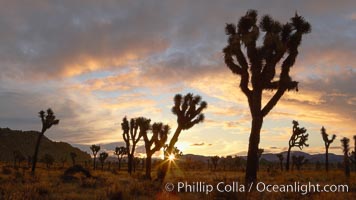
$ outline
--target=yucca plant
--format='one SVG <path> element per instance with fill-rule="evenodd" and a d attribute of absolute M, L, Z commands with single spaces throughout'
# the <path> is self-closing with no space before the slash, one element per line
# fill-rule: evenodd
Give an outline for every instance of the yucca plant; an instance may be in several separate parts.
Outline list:
<path fill-rule="evenodd" d="M 90 146 L 90 148 L 92 152 L 94 157 L 93 162 L 93 169 L 96 170 L 96 158 L 97 154 L 100 150 L 100 146 L 98 145 L 92 144 L 94 145 Z"/>
<path fill-rule="evenodd" d="M 249 10 L 245 15 L 241 17 L 237 25 L 233 24 L 227 24 L 225 30 L 228 37 L 228 44 L 223 50 L 225 63 L 232 72 L 240 77 L 240 88 L 247 98 L 250 109 L 252 120 L 247 159 L 247 165 L 245 179 L 247 183 L 255 182 L 257 177 L 258 159 L 258 152 L 260 140 L 260 133 L 262 126 L 264 117 L 272 110 L 286 91 L 294 90 L 298 91 L 298 82 L 293 80 L 289 75 L 291 68 L 295 63 L 298 53 L 298 48 L 301 43 L 303 35 L 308 33 L 312 30 L 310 24 L 302 17 L 297 14 L 291 18 L 290 22 L 282 24 L 268 15 L 263 16 L 258 24 L 257 11 L 253 10 Z M 276 91 L 263 107 L 262 102 L 262 93 L 267 90 L 272 91 Z M 264 32 L 261 46 L 257 46 L 260 34 Z M 280 74 L 276 76 L 278 63 L 281 63 Z"/>
<path fill-rule="evenodd" d="M 300 128 L 299 125 L 299 123 L 297 121 L 293 120 L 292 122 L 293 124 L 292 133 L 291 137 L 289 141 L 289 146 L 287 154 L 286 165 L 286 171 L 290 171 L 289 170 L 290 154 L 292 147 L 299 147 L 300 150 L 302 150 L 304 146 L 308 147 L 309 145 L 306 143 L 309 135 L 305 132 L 307 131 L 304 127 Z"/>
<path fill-rule="evenodd" d="M 166 140 L 167 142 L 167 137 L 169 133 L 170 127 L 167 125 L 163 125 L 163 123 L 154 123 L 152 126 L 152 135 L 150 139 L 148 136 L 148 132 L 144 132 L 143 134 L 143 138 L 145 143 L 146 155 L 146 178 L 151 179 L 151 169 L 152 155 L 157 151 L 164 147 Z"/>
<path fill-rule="evenodd" d="M 99 155 L 99 160 L 101 164 L 101 170 L 103 170 L 105 161 L 108 157 L 108 153 L 106 152 L 101 152 Z"/>
<path fill-rule="evenodd" d="M 126 117 L 124 117 L 122 122 L 121 125 L 123 132 L 123 138 L 126 144 L 127 153 L 128 157 L 128 173 L 132 175 L 132 172 L 135 168 L 134 157 L 136 146 L 139 141 L 142 137 L 144 133 L 148 131 L 150 128 L 150 121 L 152 120 L 143 117 L 135 118 L 130 120 L 130 122 L 128 121 Z"/>
<path fill-rule="evenodd" d="M 204 121 L 204 117 L 203 110 L 206 109 L 208 104 L 204 100 L 203 102 L 199 95 L 194 95 L 191 93 L 189 93 L 184 96 L 180 94 L 176 94 L 174 98 L 174 105 L 172 108 L 172 113 L 177 116 L 177 127 L 166 149 L 165 160 L 162 169 L 161 177 L 164 179 L 168 170 L 169 166 L 168 158 L 167 156 L 171 155 L 173 152 L 179 136 L 182 131 L 187 130 L 199 123 L 201 123 Z"/>
<path fill-rule="evenodd" d="M 340 140 L 341 142 L 344 155 L 344 169 L 345 175 L 346 177 L 350 177 L 350 173 L 349 156 L 349 142 L 350 142 L 349 138 L 344 137 L 344 138 Z"/>
<path fill-rule="evenodd" d="M 123 146 L 119 147 L 116 147 L 114 153 L 118 157 L 119 171 L 121 170 L 121 162 L 124 155 L 127 155 L 127 148 Z"/>
<path fill-rule="evenodd" d="M 325 153 L 325 168 L 328 173 L 329 168 L 328 151 L 331 143 L 335 140 L 336 136 L 337 135 L 333 134 L 330 140 L 328 137 L 328 134 L 326 133 L 326 129 L 323 127 L 322 126 L 321 132 L 325 147 L 326 152 Z"/>
<path fill-rule="evenodd" d="M 41 120 L 42 124 L 42 128 L 40 133 L 37 139 L 35 150 L 32 162 L 32 167 L 31 174 L 34 175 L 35 173 L 36 166 L 39 148 L 41 140 L 45 132 L 49 129 L 54 125 L 58 125 L 59 123 L 59 119 L 56 119 L 56 117 L 54 114 L 54 113 L 50 107 L 46 112 L 42 110 L 39 112 L 39 116 Z"/>

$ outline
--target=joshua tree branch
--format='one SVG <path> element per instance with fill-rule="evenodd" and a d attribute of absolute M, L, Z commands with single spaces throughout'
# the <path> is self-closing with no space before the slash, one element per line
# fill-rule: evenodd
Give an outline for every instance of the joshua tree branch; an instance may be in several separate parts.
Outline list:
<path fill-rule="evenodd" d="M 267 115 L 270 112 L 280 99 L 282 97 L 286 90 L 287 89 L 283 87 L 279 87 L 279 88 L 272 98 L 269 101 L 264 107 L 262 110 L 262 115 L 263 117 Z"/>

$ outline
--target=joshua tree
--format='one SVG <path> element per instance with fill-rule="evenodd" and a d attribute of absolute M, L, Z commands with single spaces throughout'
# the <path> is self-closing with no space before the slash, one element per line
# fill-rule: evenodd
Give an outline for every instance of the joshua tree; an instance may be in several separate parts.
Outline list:
<path fill-rule="evenodd" d="M 49 154 L 45 154 L 41 160 L 46 164 L 47 169 L 49 169 L 51 165 L 52 165 L 54 161 L 54 157 L 53 156 Z"/>
<path fill-rule="evenodd" d="M 214 169 L 215 172 L 218 164 L 219 158 L 220 160 L 219 156 L 213 156 L 215 157 L 211 157 L 211 159 Z"/>
<path fill-rule="evenodd" d="M 297 156 L 293 155 L 292 158 L 293 162 L 295 165 L 298 171 L 299 170 L 300 170 L 302 166 L 303 165 L 307 163 L 308 163 L 308 159 L 305 159 L 305 157 L 300 155 L 301 156 Z"/>
<path fill-rule="evenodd" d="M 226 65 L 228 66 L 233 73 L 241 77 L 240 82 L 240 87 L 242 91 L 246 96 L 249 104 L 252 121 L 247 160 L 247 166 L 245 179 L 248 184 L 255 181 L 257 177 L 258 157 L 258 151 L 260 139 L 260 133 L 264 117 L 269 113 L 286 91 L 293 90 L 298 91 L 298 82 L 292 80 L 289 74 L 291 68 L 294 64 L 298 53 L 298 47 L 300 46 L 303 34 L 309 33 L 312 30 L 310 24 L 304 20 L 304 18 L 296 14 L 289 22 L 283 25 L 266 14 L 261 20 L 259 24 L 257 22 L 257 11 L 253 10 L 249 10 L 245 16 L 241 17 L 237 25 L 231 24 L 226 25 L 226 33 L 229 37 L 228 44 L 223 50 Z M 262 106 L 262 93 L 266 90 L 276 90 L 271 99 L 267 101 L 266 105 Z M 277 64 L 281 62 L 281 71 L 278 80 L 275 80 Z M 263 39 L 262 46 L 256 46 L 261 31 L 265 33 Z M 242 48 L 243 46 L 246 47 L 246 56 Z M 283 56 L 285 58 L 282 62 Z"/>
<path fill-rule="evenodd" d="M 93 169 L 96 170 L 96 158 L 97 154 L 100 150 L 100 146 L 98 145 L 92 144 L 94 145 L 90 146 L 90 148 L 92 152 L 94 157 L 93 164 Z"/>
<path fill-rule="evenodd" d="M 353 136 L 354 142 L 354 151 L 350 154 L 354 156 L 350 156 L 354 158 L 352 160 L 354 165 L 354 169 L 356 172 L 356 135 Z"/>
<path fill-rule="evenodd" d="M 123 132 L 123 138 L 126 144 L 127 153 L 128 157 L 128 173 L 131 174 L 133 169 L 134 169 L 134 155 L 136 146 L 143 134 L 143 133 L 148 131 L 150 127 L 150 119 L 148 119 L 141 117 L 133 119 L 130 119 L 130 124 L 125 116 L 122 123 L 121 124 Z"/>
<path fill-rule="evenodd" d="M 101 164 L 101 170 L 103 170 L 104 165 L 105 161 L 108 157 L 108 153 L 106 152 L 101 152 L 99 155 L 99 160 Z"/>
<path fill-rule="evenodd" d="M 322 136 L 325 146 L 326 151 L 325 156 L 325 168 L 328 173 L 329 166 L 328 163 L 328 150 L 330 145 L 334 140 L 337 137 L 335 136 L 337 135 L 333 134 L 331 139 L 328 138 L 328 133 L 327 135 L 326 131 L 324 127 L 322 127 L 321 132 Z"/>
<path fill-rule="evenodd" d="M 258 149 L 258 165 L 257 170 L 259 170 L 259 165 L 260 159 L 264 151 L 264 149 Z"/>
<path fill-rule="evenodd" d="M 127 151 L 126 147 L 122 147 L 124 146 L 120 147 L 116 147 L 115 150 L 114 154 L 117 155 L 119 164 L 119 172 L 121 169 L 121 161 L 124 155 L 127 155 Z"/>
<path fill-rule="evenodd" d="M 49 108 L 46 112 L 42 110 L 39 112 L 39 116 L 41 119 L 42 125 L 42 129 L 39 135 L 37 140 L 34 154 L 32 164 L 32 172 L 31 170 L 32 175 L 34 175 L 36 166 L 38 153 L 41 140 L 45 132 L 53 126 L 59 124 L 59 119 L 56 119 L 56 115 L 55 117 L 53 110 Z"/>
<path fill-rule="evenodd" d="M 207 103 L 201 100 L 201 97 L 197 95 L 195 96 L 191 93 L 187 93 L 184 97 L 180 94 L 176 94 L 174 98 L 174 105 L 172 108 L 172 113 L 177 116 L 177 123 L 178 125 L 170 141 L 166 150 L 167 154 L 165 155 L 170 155 L 173 151 L 176 143 L 181 132 L 181 131 L 190 129 L 195 125 L 199 123 L 204 121 L 204 115 L 202 111 L 207 108 Z M 169 162 L 164 162 L 162 169 L 162 177 L 164 178 L 168 170 Z M 167 161 L 169 157 L 165 157 L 165 161 Z"/>
<path fill-rule="evenodd" d="M 73 167 L 75 164 L 75 160 L 77 156 L 78 155 L 74 152 L 70 152 L 70 156 L 72 161 Z"/>
<path fill-rule="evenodd" d="M 161 123 L 154 123 L 152 126 L 152 134 L 153 134 L 149 140 L 147 133 L 148 132 L 144 132 L 143 135 L 145 146 L 147 158 L 146 159 L 146 178 L 151 179 L 151 164 L 152 156 L 155 152 L 160 150 L 164 145 L 167 140 L 167 138 L 170 129 L 168 125 L 164 125 Z"/>
<path fill-rule="evenodd" d="M 281 171 L 283 171 L 283 160 L 284 158 L 282 153 L 278 153 L 280 154 L 276 154 L 276 155 L 278 158 L 280 162 Z"/>
<path fill-rule="evenodd" d="M 304 146 L 308 147 L 310 145 L 306 144 L 306 143 L 308 139 L 308 134 L 305 132 L 307 131 L 304 127 L 302 128 L 299 127 L 299 123 L 297 121 L 293 120 L 293 124 L 292 135 L 289 141 L 289 146 L 287 155 L 286 166 L 286 171 L 289 171 L 289 165 L 291 148 L 294 147 L 299 147 L 301 151 Z"/>
<path fill-rule="evenodd" d="M 349 158 L 348 154 L 349 152 L 349 141 L 351 141 L 347 138 L 345 137 L 342 139 L 341 140 L 344 156 L 344 169 L 346 177 L 350 177 L 350 173 Z"/>

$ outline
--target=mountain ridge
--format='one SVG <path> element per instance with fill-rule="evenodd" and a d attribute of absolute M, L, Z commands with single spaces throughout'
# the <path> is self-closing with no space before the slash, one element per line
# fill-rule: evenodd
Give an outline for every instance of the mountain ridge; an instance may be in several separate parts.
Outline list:
<path fill-rule="evenodd" d="M 30 156 L 33 156 L 34 151 L 37 139 L 40 133 L 36 131 L 28 131 L 14 130 L 7 128 L 0 128 L 0 161 L 14 161 L 14 151 L 19 151 L 26 159 Z M 50 154 L 54 157 L 56 162 L 60 162 L 61 159 L 65 159 L 67 163 L 71 161 L 70 153 L 73 152 L 77 154 L 76 162 L 82 162 L 92 159 L 88 153 L 84 152 L 78 148 L 74 147 L 68 143 L 64 142 L 56 142 L 49 139 L 44 135 L 41 141 L 39 149 L 39 160 L 46 154 Z"/>

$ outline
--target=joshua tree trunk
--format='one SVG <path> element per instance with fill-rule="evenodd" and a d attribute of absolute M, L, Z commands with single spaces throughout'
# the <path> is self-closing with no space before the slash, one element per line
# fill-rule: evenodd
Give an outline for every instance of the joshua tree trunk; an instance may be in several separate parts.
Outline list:
<path fill-rule="evenodd" d="M 251 183 L 257 179 L 258 158 L 258 148 L 260 140 L 260 131 L 262 126 L 263 120 L 262 116 L 255 117 L 253 115 L 251 132 L 249 140 L 249 146 L 247 160 L 247 166 L 249 166 L 246 170 L 246 174 L 245 178 L 246 183 Z"/>
<path fill-rule="evenodd" d="M 167 149 L 167 153 L 170 154 L 171 154 L 177 141 L 178 141 L 178 137 L 180 133 L 182 130 L 182 128 L 178 126 L 171 140 Z"/>
<path fill-rule="evenodd" d="M 94 155 L 93 166 L 93 170 L 96 170 L 96 155 Z"/>
<path fill-rule="evenodd" d="M 290 146 L 289 146 L 287 154 L 286 165 L 286 171 L 289 171 L 290 157 L 290 152 L 292 147 Z"/>
<path fill-rule="evenodd" d="M 133 161 L 133 157 L 130 153 L 130 155 L 128 155 L 128 172 L 131 176 L 132 172 L 132 169 L 133 165 L 132 167 Z"/>
<path fill-rule="evenodd" d="M 329 168 L 328 167 L 328 147 L 326 147 L 326 151 L 325 164 L 325 168 L 328 173 Z"/>
<path fill-rule="evenodd" d="M 146 163 L 146 178 L 151 179 L 151 166 L 152 154 L 147 154 Z"/>
<path fill-rule="evenodd" d="M 168 155 L 172 154 L 173 150 L 175 145 L 178 140 L 179 135 L 182 130 L 183 129 L 179 126 L 178 126 L 167 148 L 166 153 L 167 155 L 165 155 L 164 156 L 164 160 L 162 168 L 162 172 L 161 174 L 163 178 L 161 180 L 163 181 L 166 176 L 169 167 L 169 163 L 168 159 L 167 154 Z"/>
<path fill-rule="evenodd" d="M 120 172 L 121 168 L 121 162 L 122 158 L 119 158 L 118 161 L 118 166 L 119 164 L 118 169 Z"/>
<path fill-rule="evenodd" d="M 44 135 L 44 132 L 43 129 L 38 137 L 36 145 L 34 154 L 32 164 L 32 172 L 31 170 L 32 175 L 34 175 L 37 161 L 38 153 L 41 140 L 43 135 Z"/>

